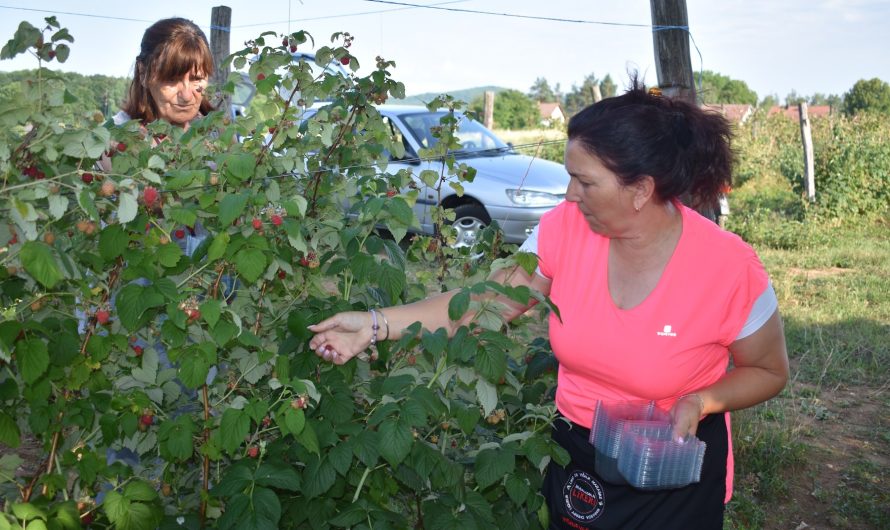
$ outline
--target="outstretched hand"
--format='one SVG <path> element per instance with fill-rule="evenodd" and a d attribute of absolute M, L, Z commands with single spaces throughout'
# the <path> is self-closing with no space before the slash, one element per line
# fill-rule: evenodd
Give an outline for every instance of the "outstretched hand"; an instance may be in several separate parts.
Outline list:
<path fill-rule="evenodd" d="M 309 346 L 320 357 L 335 364 L 342 365 L 369 347 L 373 333 L 370 313 L 351 311 L 337 314 L 316 324 L 308 326 L 309 330 L 316 334 L 310 339 Z"/>

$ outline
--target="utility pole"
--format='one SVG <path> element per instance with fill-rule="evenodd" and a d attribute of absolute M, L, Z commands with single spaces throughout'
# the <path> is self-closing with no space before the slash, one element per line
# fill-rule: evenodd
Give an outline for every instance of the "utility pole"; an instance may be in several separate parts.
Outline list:
<path fill-rule="evenodd" d="M 212 7 L 211 20 L 210 45 L 214 63 L 214 73 L 210 80 L 212 85 L 217 91 L 212 101 L 219 110 L 229 109 L 230 98 L 222 96 L 222 88 L 228 80 L 229 68 L 223 68 L 223 63 L 230 53 L 231 17 L 232 11 L 230 7 L 224 6 Z"/>
<path fill-rule="evenodd" d="M 650 0 L 655 58 L 659 88 L 665 96 L 682 99 L 696 104 L 695 84 L 691 65 L 686 0 Z"/>

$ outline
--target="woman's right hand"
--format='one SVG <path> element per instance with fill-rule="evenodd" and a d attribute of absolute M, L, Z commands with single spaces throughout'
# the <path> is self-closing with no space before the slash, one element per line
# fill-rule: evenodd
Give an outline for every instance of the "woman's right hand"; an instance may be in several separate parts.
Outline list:
<path fill-rule="evenodd" d="M 320 357 L 335 364 L 342 365 L 369 347 L 373 334 L 371 313 L 350 311 L 337 314 L 316 324 L 308 326 L 309 330 L 316 334 L 310 340 L 310 348 Z"/>

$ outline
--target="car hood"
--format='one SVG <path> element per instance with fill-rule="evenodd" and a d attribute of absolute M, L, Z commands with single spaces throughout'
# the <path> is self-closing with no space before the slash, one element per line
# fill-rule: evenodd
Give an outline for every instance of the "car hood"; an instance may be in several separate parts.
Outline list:
<path fill-rule="evenodd" d="M 560 195 L 565 194 L 570 178 L 563 165 L 550 161 L 519 154 L 507 154 L 495 156 L 462 156 L 457 160 L 476 169 L 477 173 L 472 183 L 463 183 L 467 193 L 474 195 L 484 187 L 488 198 L 487 204 L 511 205 L 503 189 L 521 189 L 544 192 Z"/>

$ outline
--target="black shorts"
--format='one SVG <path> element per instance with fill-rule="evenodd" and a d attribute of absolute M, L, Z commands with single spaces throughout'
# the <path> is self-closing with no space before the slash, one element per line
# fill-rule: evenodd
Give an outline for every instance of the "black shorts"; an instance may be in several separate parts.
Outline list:
<path fill-rule="evenodd" d="M 698 425 L 697 437 L 707 444 L 702 467 L 700 482 L 676 489 L 644 491 L 625 485 L 616 485 L 604 481 L 594 472 L 595 448 L 588 441 L 590 430 L 560 419 L 555 422 L 552 432 L 553 439 L 569 452 L 572 461 L 564 468 L 552 462 L 548 466 L 542 489 L 550 514 L 550 529 L 643 529 L 722 530 L 726 489 L 726 473 L 728 446 L 727 430 L 724 413 L 707 415 Z"/>

